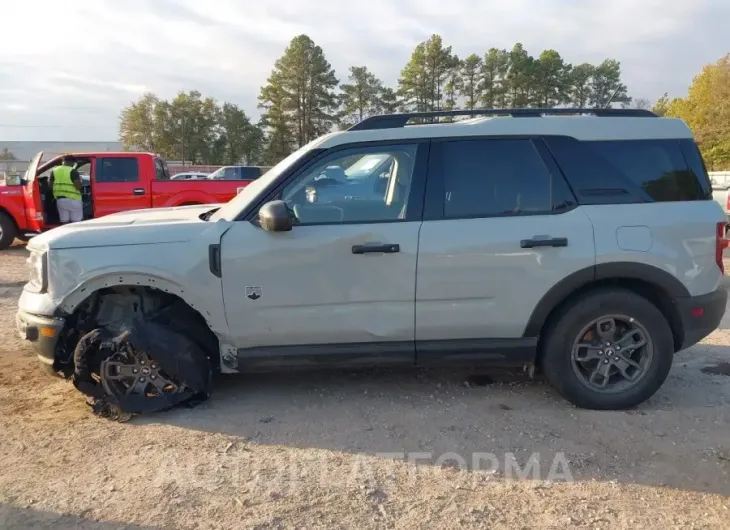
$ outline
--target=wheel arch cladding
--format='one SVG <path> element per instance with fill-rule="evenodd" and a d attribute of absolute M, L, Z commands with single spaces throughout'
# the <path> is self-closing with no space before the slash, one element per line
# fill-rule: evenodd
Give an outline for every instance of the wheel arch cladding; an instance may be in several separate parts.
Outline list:
<path fill-rule="evenodd" d="M 553 286 L 542 298 L 533 311 L 523 334 L 524 337 L 538 337 L 551 316 L 558 310 L 575 298 L 591 290 L 608 286 L 619 286 L 629 289 L 646 298 L 660 310 L 668 321 L 673 334 L 675 349 L 679 348 L 684 339 L 681 321 L 674 300 L 691 296 L 689 291 L 678 279 L 666 271 L 650 265 L 631 262 L 615 262 L 601 264 L 576 271 Z"/>

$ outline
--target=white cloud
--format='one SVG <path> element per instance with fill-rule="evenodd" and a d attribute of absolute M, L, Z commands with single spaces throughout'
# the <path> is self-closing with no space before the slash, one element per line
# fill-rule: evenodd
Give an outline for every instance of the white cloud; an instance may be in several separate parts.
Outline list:
<path fill-rule="evenodd" d="M 198 89 L 206 95 L 238 103 L 255 116 L 258 91 L 292 36 L 307 32 L 324 50 L 342 80 L 349 65 L 365 64 L 388 83 L 394 85 L 415 44 L 438 32 L 458 55 L 484 52 L 491 47 L 509 48 L 518 40 L 535 56 L 544 48 L 555 48 L 570 62 L 598 62 L 607 57 L 620 59 L 631 95 L 655 98 L 666 92 L 681 95 L 700 68 L 730 50 L 725 25 L 730 16 L 730 3 L 726 0 L 612 0 L 449 0 L 369 0 L 365 2 L 341 2 L 337 0 L 210 0 L 204 3 L 197 0 L 26 0 L 3 7 L 3 45 L 0 49 L 0 100 L 20 127 L 9 128 L 6 116 L 0 114 L 0 139 L 108 140 L 116 138 L 119 110 L 147 89 L 168 98 L 181 90 Z"/>

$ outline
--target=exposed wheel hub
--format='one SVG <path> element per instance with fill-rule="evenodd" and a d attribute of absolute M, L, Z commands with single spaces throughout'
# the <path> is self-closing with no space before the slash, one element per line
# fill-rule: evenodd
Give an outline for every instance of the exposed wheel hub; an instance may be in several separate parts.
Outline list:
<path fill-rule="evenodd" d="M 136 351 L 128 346 L 101 363 L 101 380 L 107 393 L 118 398 L 125 396 L 136 395 L 149 397 L 166 396 L 172 396 L 181 392 L 185 389 L 184 385 L 180 385 L 160 370 L 159 364 L 151 360 L 146 352 Z"/>

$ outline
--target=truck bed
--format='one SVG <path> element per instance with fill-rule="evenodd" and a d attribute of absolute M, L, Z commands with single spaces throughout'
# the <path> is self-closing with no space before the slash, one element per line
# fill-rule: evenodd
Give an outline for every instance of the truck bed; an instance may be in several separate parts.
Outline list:
<path fill-rule="evenodd" d="M 222 203 L 227 202 L 249 183 L 249 181 L 233 180 L 182 180 L 178 181 L 172 180 L 153 180 L 151 184 L 152 208 L 161 207 L 208 203 Z"/>

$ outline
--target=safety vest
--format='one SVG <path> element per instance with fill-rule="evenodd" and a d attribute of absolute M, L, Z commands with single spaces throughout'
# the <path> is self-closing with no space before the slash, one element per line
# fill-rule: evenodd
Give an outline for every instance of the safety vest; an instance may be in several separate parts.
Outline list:
<path fill-rule="evenodd" d="M 71 178 L 72 167 L 62 165 L 57 167 L 53 171 L 54 180 L 53 185 L 53 194 L 55 199 L 62 198 L 66 198 L 76 200 L 81 200 L 82 198 L 81 192 L 75 186 Z"/>

